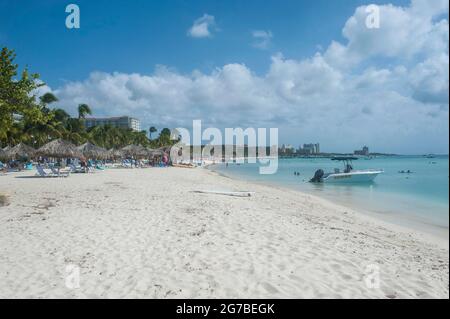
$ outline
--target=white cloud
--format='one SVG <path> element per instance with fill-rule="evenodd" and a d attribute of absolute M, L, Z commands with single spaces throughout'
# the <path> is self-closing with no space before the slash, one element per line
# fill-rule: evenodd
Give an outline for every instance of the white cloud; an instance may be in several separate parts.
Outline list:
<path fill-rule="evenodd" d="M 268 49 L 271 43 L 271 41 L 273 37 L 273 35 L 271 31 L 259 30 L 254 30 L 256 31 L 252 31 L 252 36 L 254 40 L 255 41 L 251 44 L 255 47 L 259 49 Z"/>
<path fill-rule="evenodd" d="M 212 35 L 212 29 L 215 28 L 215 17 L 207 14 L 204 14 L 203 16 L 194 21 L 194 23 L 192 27 L 188 30 L 187 35 L 196 38 L 204 38 L 211 37 Z"/>
<path fill-rule="evenodd" d="M 449 2 L 446 0 L 412 0 L 412 4 L 411 7 L 414 12 L 419 15 L 422 15 L 426 17 L 432 17 L 448 14 L 449 6 Z"/>
<path fill-rule="evenodd" d="M 440 17 L 444 12 L 448 12 L 448 4 L 440 0 L 432 1 L 434 5 L 428 6 L 430 1 L 416 0 L 408 7 L 398 7 L 391 5 L 380 5 L 380 29 L 366 27 L 366 6 L 357 7 L 353 16 L 348 19 L 342 31 L 343 35 L 347 40 L 346 44 L 332 42 L 325 55 L 329 63 L 336 67 L 347 68 L 357 65 L 362 61 L 371 58 L 401 58 L 407 61 L 422 56 L 432 56 L 448 50 L 448 20 L 443 19 L 435 23 L 435 18 Z"/>
<path fill-rule="evenodd" d="M 107 116 L 128 114 L 140 118 L 144 128 L 151 125 L 171 127 L 189 127 L 194 119 L 201 119 L 205 125 L 220 127 L 279 127 L 281 141 L 290 143 L 320 141 L 324 150 L 337 151 L 348 150 L 368 143 L 374 151 L 417 153 L 448 152 L 449 115 L 448 100 L 449 83 L 448 62 L 448 44 L 442 42 L 443 37 L 448 39 L 448 20 L 432 20 L 441 9 L 433 9 L 431 14 L 420 12 L 423 22 L 418 16 L 416 3 L 407 9 L 387 5 L 382 11 L 380 34 L 363 36 L 367 31 L 360 26 L 362 8 L 358 8 L 343 29 L 349 43 L 343 44 L 334 41 L 325 52 L 303 60 L 287 59 L 280 54 L 273 56 L 268 73 L 259 76 L 243 64 L 227 64 L 207 74 L 197 71 L 187 74 L 182 74 L 160 65 L 151 75 L 94 72 L 84 81 L 67 83 L 54 91 L 60 100 L 59 104 L 74 114 L 78 103 L 88 103 L 97 115 Z M 382 17 L 399 18 L 403 23 L 384 21 Z M 387 63 L 378 62 L 374 57 L 379 56 L 390 59 Z M 412 20 L 420 30 L 402 24 Z M 393 28 L 399 32 L 396 44 Z"/>
<path fill-rule="evenodd" d="M 449 104 L 449 54 L 443 53 L 441 55 L 428 59 L 420 63 L 411 70 L 409 80 L 413 90 L 413 97 L 422 102 Z"/>

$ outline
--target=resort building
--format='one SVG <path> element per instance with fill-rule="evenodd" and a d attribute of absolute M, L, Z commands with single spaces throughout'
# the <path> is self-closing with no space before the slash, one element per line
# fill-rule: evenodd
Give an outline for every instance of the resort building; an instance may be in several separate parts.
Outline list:
<path fill-rule="evenodd" d="M 123 116 L 121 117 L 98 118 L 85 118 L 85 125 L 88 130 L 89 129 L 96 126 L 100 126 L 109 125 L 115 127 L 127 129 L 131 129 L 134 131 L 141 131 L 140 122 L 138 119 L 127 116 Z"/>
<path fill-rule="evenodd" d="M 298 153 L 302 155 L 316 155 L 320 153 L 320 144 L 318 143 L 312 144 L 314 143 L 309 143 L 311 144 L 303 144 L 303 147 L 300 146 L 298 150 Z"/>
<path fill-rule="evenodd" d="M 294 147 L 292 145 L 288 144 L 282 144 L 281 149 L 280 148 L 281 152 L 285 153 L 283 152 L 292 152 L 294 151 Z"/>
<path fill-rule="evenodd" d="M 354 151 L 354 155 L 360 155 L 365 156 L 369 155 L 369 148 L 366 146 L 365 146 L 360 150 L 356 150 Z"/>
<path fill-rule="evenodd" d="M 292 145 L 288 144 L 282 144 L 281 148 L 279 148 L 279 153 L 283 155 L 291 155 L 295 153 L 295 149 Z"/>

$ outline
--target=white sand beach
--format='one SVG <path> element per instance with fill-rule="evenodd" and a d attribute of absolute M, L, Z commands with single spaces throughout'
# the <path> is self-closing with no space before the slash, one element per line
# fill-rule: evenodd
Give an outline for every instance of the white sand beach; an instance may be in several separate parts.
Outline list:
<path fill-rule="evenodd" d="M 92 174 L 74 174 L 67 178 L 31 178 L 34 172 L 13 173 L 0 177 L 0 193 L 8 196 L 9 205 L 0 207 L 0 298 L 308 298 L 449 298 L 449 255 L 448 238 L 439 238 L 390 224 L 312 196 L 293 191 L 234 180 L 203 169 L 167 168 L 148 169 L 113 169 Z M 66 287 L 67 266 L 79 266 L 80 287 Z M 198 190 L 253 191 L 252 197 L 235 197 L 216 194 L 194 193 Z M 369 272 L 379 268 L 380 287 L 372 287 L 366 283 Z"/>

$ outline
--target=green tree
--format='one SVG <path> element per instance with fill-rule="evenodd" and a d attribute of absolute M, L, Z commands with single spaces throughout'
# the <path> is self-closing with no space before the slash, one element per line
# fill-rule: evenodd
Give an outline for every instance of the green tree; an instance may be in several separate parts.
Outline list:
<path fill-rule="evenodd" d="M 49 92 L 47 93 L 46 93 L 42 96 L 39 98 L 42 103 L 46 105 L 48 105 L 50 104 L 58 101 L 57 97 L 53 94 Z"/>
<path fill-rule="evenodd" d="M 18 65 L 13 62 L 16 56 L 13 50 L 4 47 L 1 51 L 0 56 L 0 142 L 3 144 L 10 143 L 14 143 L 23 137 L 17 138 L 17 133 L 23 126 L 22 122 L 25 118 L 35 123 L 40 123 L 46 120 L 35 100 L 35 93 L 36 89 L 45 84 L 38 82 L 39 74 L 30 74 L 26 68 L 21 72 L 21 76 L 18 78 Z"/>
<path fill-rule="evenodd" d="M 170 138 L 171 133 L 170 129 L 166 128 L 163 128 L 160 132 L 160 134 L 157 141 L 157 146 L 161 147 L 162 146 L 167 146 L 172 144 L 172 142 Z"/>
<path fill-rule="evenodd" d="M 171 130 L 167 128 L 163 128 L 161 131 L 160 136 L 168 137 L 170 138 L 171 131 L 169 131 Z"/>
<path fill-rule="evenodd" d="M 49 107 L 59 99 L 52 93 L 46 93 L 38 98 L 36 96 L 37 88 L 45 84 L 39 80 L 39 74 L 29 74 L 26 68 L 19 74 L 19 66 L 13 62 L 16 56 L 13 51 L 3 47 L 0 54 L 0 142 L 1 146 L 8 144 L 12 146 L 24 142 L 35 147 L 39 147 L 56 138 L 63 138 L 79 144 L 89 141 L 106 148 L 119 148 L 131 144 L 154 147 L 173 145 L 176 141 L 170 140 L 171 131 L 165 127 L 156 139 L 150 141 L 146 131 L 137 132 L 130 129 L 119 128 L 108 125 L 94 127 L 86 130 L 84 123 L 86 115 L 92 115 L 92 109 L 86 104 L 78 104 L 78 117 L 71 117 L 64 109 Z M 158 130 L 153 126 L 149 128 L 150 136 Z"/>
<path fill-rule="evenodd" d="M 53 110 L 54 114 L 56 120 L 60 122 L 64 125 L 66 126 L 68 122 L 71 117 L 70 116 L 65 110 L 57 108 Z"/>
<path fill-rule="evenodd" d="M 80 104 L 78 107 L 78 118 L 81 119 L 85 119 L 86 115 L 92 115 L 92 112 L 90 108 L 87 104 Z"/>
<path fill-rule="evenodd" d="M 156 132 L 157 132 L 157 128 L 153 126 L 152 125 L 149 129 L 150 140 L 151 138 L 152 140 L 152 134 Z"/>

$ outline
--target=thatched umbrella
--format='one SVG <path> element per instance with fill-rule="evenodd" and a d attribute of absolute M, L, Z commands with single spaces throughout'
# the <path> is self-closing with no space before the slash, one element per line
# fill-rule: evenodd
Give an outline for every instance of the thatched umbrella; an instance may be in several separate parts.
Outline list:
<path fill-rule="evenodd" d="M 163 151 L 159 149 L 155 149 L 147 148 L 148 156 L 151 157 L 163 156 L 164 155 L 164 151 Z"/>
<path fill-rule="evenodd" d="M 4 160 L 8 158 L 7 154 L 1 147 L 0 149 L 0 160 L 3 159 L 4 159 Z"/>
<path fill-rule="evenodd" d="M 171 150 L 172 146 L 162 146 L 164 147 L 160 147 L 156 150 L 161 151 L 164 153 L 169 154 L 170 152 L 170 148 Z"/>
<path fill-rule="evenodd" d="M 5 152 L 8 158 L 12 159 L 29 158 L 33 157 L 36 153 L 35 149 L 25 144 L 21 143 L 19 143 L 19 144 L 9 149 Z"/>
<path fill-rule="evenodd" d="M 101 147 L 95 145 L 89 142 L 88 142 L 76 148 L 87 158 L 96 159 L 104 159 L 108 157 L 109 153 L 107 150 Z"/>
<path fill-rule="evenodd" d="M 138 145 L 128 145 L 120 150 L 124 156 L 129 157 L 139 158 L 143 158 L 148 156 L 148 152 L 146 148 L 142 146 Z"/>
<path fill-rule="evenodd" d="M 83 154 L 79 151 L 75 145 L 69 142 L 62 139 L 58 139 L 50 142 L 38 149 L 37 154 L 43 156 L 51 157 L 56 158 L 82 158 Z"/>
<path fill-rule="evenodd" d="M 11 147 L 9 146 L 4 147 L 3 150 L 0 146 L 0 155 L 1 154 L 5 154 L 6 158 L 7 156 L 7 152 Z M 1 152 L 2 150 L 4 153 Z"/>
<path fill-rule="evenodd" d="M 116 159 L 124 157 L 123 152 L 120 150 L 116 150 L 118 149 L 110 148 L 112 149 L 108 150 L 108 158 L 112 159 Z"/>

